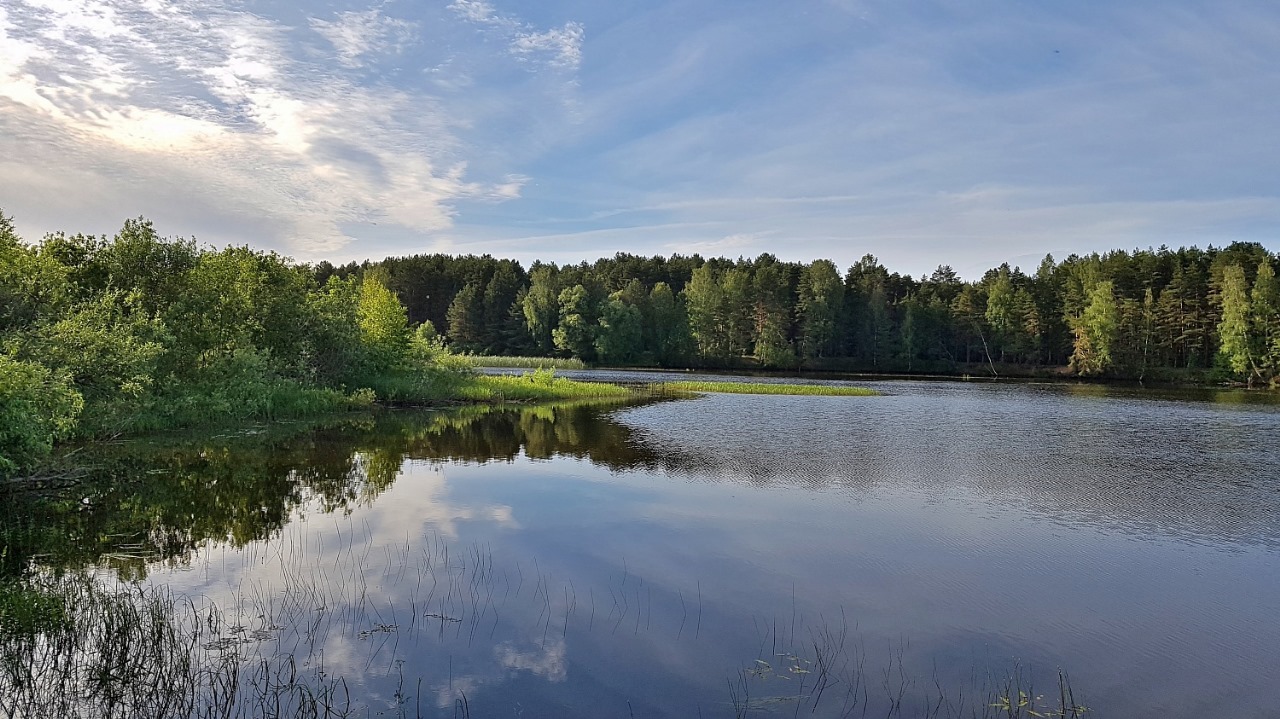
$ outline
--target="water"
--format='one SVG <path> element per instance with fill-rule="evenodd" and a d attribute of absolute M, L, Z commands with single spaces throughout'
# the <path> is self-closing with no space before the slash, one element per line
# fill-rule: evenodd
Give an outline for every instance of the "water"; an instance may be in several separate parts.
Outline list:
<path fill-rule="evenodd" d="M 292 654 L 312 681 L 343 679 L 361 715 L 484 716 L 797 716 L 881 715 L 901 695 L 903 716 L 917 716 L 941 685 L 950 699 L 981 708 L 979 693 L 1015 672 L 1056 696 L 1059 667 L 1093 716 L 1280 716 L 1280 406 L 1266 396 L 1239 392 L 1159 392 L 1066 385 L 891 382 L 873 398 L 718 395 L 645 404 L 405 413 L 349 421 L 326 429 L 117 448 L 116 483 L 83 498 L 73 538 L 44 551 L 46 561 L 91 564 L 216 603 L 227 612 L 226 638 L 263 655 Z M 830 687 L 817 685 L 825 661 Z"/>

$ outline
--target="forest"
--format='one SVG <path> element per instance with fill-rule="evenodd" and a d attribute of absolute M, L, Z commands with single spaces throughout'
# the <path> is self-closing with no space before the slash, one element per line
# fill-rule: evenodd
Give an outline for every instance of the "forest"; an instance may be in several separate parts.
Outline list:
<path fill-rule="evenodd" d="M 114 237 L 50 234 L 35 244 L 18 237 L 11 220 L 0 212 L 0 477 L 46 457 L 54 443 L 241 419 L 304 416 L 386 400 L 447 401 L 486 399 L 494 389 L 476 385 L 466 353 L 571 358 L 610 365 L 993 375 L 1043 374 L 1119 379 L 1209 381 L 1275 385 L 1280 377 L 1280 288 L 1276 281 L 1277 258 L 1259 244 L 1237 243 L 1223 249 L 1156 249 L 1044 260 L 1032 275 L 1005 264 L 968 283 L 946 265 L 919 279 L 891 272 L 869 254 L 843 272 L 832 261 L 784 262 L 769 254 L 750 259 L 626 255 L 565 266 L 536 262 L 527 270 L 515 261 L 484 256 L 417 255 L 341 266 L 304 264 L 246 246 L 211 249 L 182 238 L 162 238 L 146 219 L 128 220 Z M 523 398 L 556 396 L 547 388 Z"/>
<path fill-rule="evenodd" d="M 1280 374 L 1280 287 L 1275 279 L 1280 260 L 1257 243 L 1237 243 L 1225 248 L 1150 249 L 1068 257 L 1059 262 L 1047 255 L 1032 274 L 1003 265 L 968 283 L 946 264 L 920 279 L 890 271 L 869 254 L 843 272 L 832 261 L 784 262 L 771 255 L 735 260 L 677 255 L 651 258 L 624 254 L 577 265 L 534 264 L 527 272 L 516 262 L 484 256 L 419 255 L 336 267 L 324 262 L 314 268 L 317 283 L 372 274 L 382 278 L 407 309 L 410 322 L 441 328 L 454 350 L 479 354 L 577 357 L 589 363 L 638 366 L 791 369 L 987 375 L 1047 374 L 1118 379 L 1274 383 Z"/>

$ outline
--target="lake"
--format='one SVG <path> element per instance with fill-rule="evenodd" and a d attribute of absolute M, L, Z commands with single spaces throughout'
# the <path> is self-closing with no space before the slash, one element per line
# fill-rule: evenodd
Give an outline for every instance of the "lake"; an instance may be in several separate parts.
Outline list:
<path fill-rule="evenodd" d="M 858 383 L 884 392 L 878 397 L 716 395 L 610 404 L 385 412 L 314 427 L 300 425 L 115 445 L 102 453 L 103 481 L 44 522 L 65 524 L 67 536 L 36 552 L 38 562 L 93 567 L 104 579 L 160 585 L 220 613 L 203 651 L 276 661 L 289 656 L 299 681 L 338 689 L 355 715 L 496 717 L 939 716 L 1000 713 L 992 699 L 1023 691 L 1057 702 L 1061 669 L 1086 717 L 1280 716 L 1280 405 L 1272 395 L 1230 390 L 1160 390 L 1065 384 L 895 381 Z M 604 380 L 664 378 L 653 373 L 593 373 Z"/>

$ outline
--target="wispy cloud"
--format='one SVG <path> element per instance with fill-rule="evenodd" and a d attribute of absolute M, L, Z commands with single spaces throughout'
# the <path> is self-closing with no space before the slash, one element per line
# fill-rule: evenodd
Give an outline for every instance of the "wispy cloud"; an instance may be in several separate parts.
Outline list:
<path fill-rule="evenodd" d="M 362 12 L 348 11 L 339 13 L 335 19 L 327 21 L 314 18 L 310 21 L 311 27 L 333 45 L 340 63 L 347 67 L 360 67 L 364 56 L 400 51 L 415 38 L 415 24 L 404 20 L 385 16 L 377 7 Z"/>
<path fill-rule="evenodd" d="M 504 38 L 512 55 L 522 60 L 537 61 L 549 66 L 570 71 L 577 70 L 582 60 L 582 45 L 585 35 L 585 29 L 582 23 L 571 21 L 560 27 L 541 31 L 511 15 L 498 12 L 487 0 L 455 0 L 448 7 L 460 17 L 473 23 L 489 28 Z"/>
<path fill-rule="evenodd" d="M 354 241 L 342 228 L 376 221 L 417 233 L 432 233 L 451 228 L 460 200 L 503 201 L 518 197 L 525 179 L 507 171 L 491 182 L 469 180 L 466 148 L 457 135 L 471 121 L 421 89 L 350 76 L 308 49 L 310 40 L 299 29 L 221 2 L 108 0 L 17 0 L 0 11 L 0 185 L 10 212 L 32 206 L 47 217 L 68 218 L 140 212 L 185 227 L 209 227 L 208 218 L 221 216 L 229 238 L 274 246 L 304 257 L 329 255 Z M 415 37 L 413 24 L 372 8 L 309 21 L 306 25 L 332 45 L 339 66 L 352 69 L 379 55 L 402 51 Z M 71 192 L 66 181 L 73 177 L 92 192 Z"/>

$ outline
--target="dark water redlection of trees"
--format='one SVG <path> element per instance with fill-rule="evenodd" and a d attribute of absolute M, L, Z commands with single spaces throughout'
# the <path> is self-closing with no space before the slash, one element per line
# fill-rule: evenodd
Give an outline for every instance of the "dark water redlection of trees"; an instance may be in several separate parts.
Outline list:
<path fill-rule="evenodd" d="M 782 262 L 767 253 L 749 261 L 676 255 L 650 258 L 624 254 L 577 265 L 534 264 L 528 273 L 515 261 L 473 256 L 419 255 L 337 267 L 321 262 L 314 270 L 319 281 L 376 272 L 399 297 L 413 322 L 429 322 L 446 332 L 454 348 L 488 354 L 570 355 L 594 363 L 724 367 L 747 364 L 768 367 L 921 372 L 988 372 L 1057 366 L 1079 375 L 1137 379 L 1163 377 L 1268 382 L 1280 375 L 1280 260 L 1259 244 L 1237 243 L 1223 249 L 1169 248 L 1045 259 L 1032 275 L 1004 264 L 973 282 L 963 282 L 948 265 L 920 279 L 891 272 L 869 254 L 842 273 L 832 261 Z"/>

